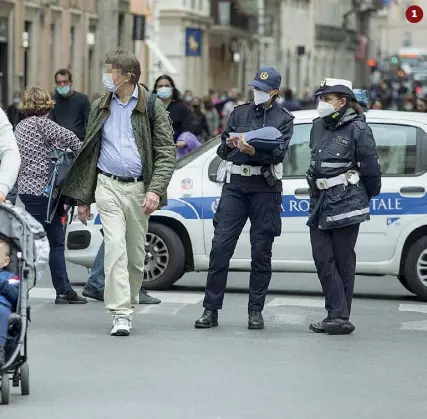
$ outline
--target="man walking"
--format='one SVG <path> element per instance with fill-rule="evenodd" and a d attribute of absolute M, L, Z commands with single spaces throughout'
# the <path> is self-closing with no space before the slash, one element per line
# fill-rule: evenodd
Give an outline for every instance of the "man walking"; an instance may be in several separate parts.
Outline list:
<path fill-rule="evenodd" d="M 96 256 L 92 267 L 90 276 L 82 292 L 82 296 L 100 301 L 104 301 L 105 274 L 104 273 L 105 244 L 103 240 Z M 146 290 L 142 286 L 139 295 L 139 304 L 157 304 L 162 303 L 160 299 L 150 296 Z"/>
<path fill-rule="evenodd" d="M 105 274 L 105 287 L 104 298 L 106 306 L 113 316 L 112 336 L 128 336 L 132 327 L 131 322 L 134 307 L 139 303 L 139 293 L 144 275 L 145 243 L 150 213 L 167 203 L 167 188 L 174 170 L 176 154 L 171 123 L 167 112 L 161 101 L 156 99 L 154 111 L 155 115 L 151 132 L 147 106 L 148 92 L 138 82 L 141 72 L 140 63 L 132 53 L 122 49 L 107 54 L 103 76 L 104 87 L 110 92 L 92 103 L 84 144 L 71 170 L 62 194 L 72 198 L 77 202 L 79 219 L 85 224 L 90 214 L 90 204 L 96 202 L 104 232 L 105 248 L 104 270 Z"/>
<path fill-rule="evenodd" d="M 55 73 L 56 92 L 54 96 L 55 106 L 50 116 L 56 123 L 71 131 L 82 141 L 84 141 L 90 108 L 90 102 L 88 96 L 82 93 L 73 90 L 72 82 L 73 84 L 72 73 L 67 69 L 60 69 Z"/>

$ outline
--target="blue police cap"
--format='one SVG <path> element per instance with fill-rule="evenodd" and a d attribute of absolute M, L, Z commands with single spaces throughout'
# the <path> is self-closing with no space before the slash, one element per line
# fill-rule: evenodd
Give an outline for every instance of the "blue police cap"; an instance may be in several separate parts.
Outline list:
<path fill-rule="evenodd" d="M 253 81 L 248 85 L 254 87 L 255 87 L 265 92 L 269 92 L 271 90 L 275 89 L 279 89 L 281 84 L 281 76 L 279 72 L 275 69 L 271 67 L 264 67 L 259 69 Z"/>
<path fill-rule="evenodd" d="M 340 79 L 328 78 L 322 80 L 319 88 L 314 94 L 314 96 L 318 96 L 331 93 L 337 93 L 347 95 L 351 97 L 352 99 L 356 101 L 356 98 L 352 89 L 352 82 L 344 79 Z"/>

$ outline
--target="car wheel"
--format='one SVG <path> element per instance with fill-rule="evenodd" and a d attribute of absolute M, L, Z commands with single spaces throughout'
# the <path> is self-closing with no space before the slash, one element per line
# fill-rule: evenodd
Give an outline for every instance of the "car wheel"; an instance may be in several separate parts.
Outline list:
<path fill-rule="evenodd" d="M 411 245 L 411 246 L 406 257 L 404 273 L 409 290 L 415 294 L 424 301 L 427 301 L 427 237 L 422 237 Z"/>
<path fill-rule="evenodd" d="M 402 286 L 407 290 L 412 293 L 414 292 L 410 289 L 405 275 L 398 275 L 398 277 L 397 277 Z"/>
<path fill-rule="evenodd" d="M 149 290 L 155 290 L 168 289 L 183 275 L 185 263 L 185 250 L 182 242 L 177 234 L 170 228 L 164 225 L 154 222 L 149 224 L 149 228 L 146 238 L 146 252 L 144 278 L 143 287 Z"/>

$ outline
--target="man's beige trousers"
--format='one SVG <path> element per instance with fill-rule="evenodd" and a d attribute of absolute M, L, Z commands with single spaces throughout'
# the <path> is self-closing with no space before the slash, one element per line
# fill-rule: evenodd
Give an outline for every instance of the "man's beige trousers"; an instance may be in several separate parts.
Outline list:
<path fill-rule="evenodd" d="M 145 192 L 143 182 L 122 183 L 99 173 L 95 195 L 96 205 L 99 212 L 104 233 L 105 249 L 105 259 L 104 263 L 105 275 L 105 282 L 104 299 L 106 307 L 115 317 L 132 316 L 134 306 L 139 305 L 139 292 L 143 281 L 145 253 L 145 241 L 148 228 L 149 215 L 144 214 L 142 208 Z"/>

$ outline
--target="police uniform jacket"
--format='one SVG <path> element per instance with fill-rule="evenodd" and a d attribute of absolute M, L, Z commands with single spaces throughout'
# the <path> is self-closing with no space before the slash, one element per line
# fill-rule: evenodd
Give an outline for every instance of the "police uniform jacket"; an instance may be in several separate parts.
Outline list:
<path fill-rule="evenodd" d="M 369 203 L 372 197 L 380 194 L 381 184 L 381 171 L 375 141 L 371 130 L 363 114 L 359 115 L 350 107 L 334 124 L 327 124 L 320 117 L 314 120 L 310 135 L 311 156 L 309 173 L 315 180 L 325 178 L 332 178 L 352 170 L 358 171 L 361 180 L 355 185 L 338 185 L 325 190 L 311 191 L 309 220 L 307 225 L 314 228 L 325 229 L 337 228 L 360 223 L 370 219 L 369 208 Z"/>
<path fill-rule="evenodd" d="M 221 143 L 217 150 L 217 154 L 224 160 L 230 161 L 237 165 L 266 166 L 279 164 L 283 162 L 288 146 L 293 134 L 293 124 L 294 116 L 285 108 L 273 101 L 272 105 L 268 108 L 252 103 L 248 103 L 235 107 L 229 118 L 226 130 L 222 134 Z M 278 146 L 270 152 L 256 150 L 254 155 L 250 156 L 235 149 L 229 148 L 226 143 L 229 133 L 243 133 L 262 128 L 267 126 L 274 127 L 278 129 L 282 134 L 278 142 Z M 282 192 L 282 186 L 281 180 L 277 180 L 275 188 L 269 187 L 261 176 L 252 176 L 248 177 L 236 175 L 232 175 L 230 183 L 240 187 L 249 191 L 261 191 Z"/>

